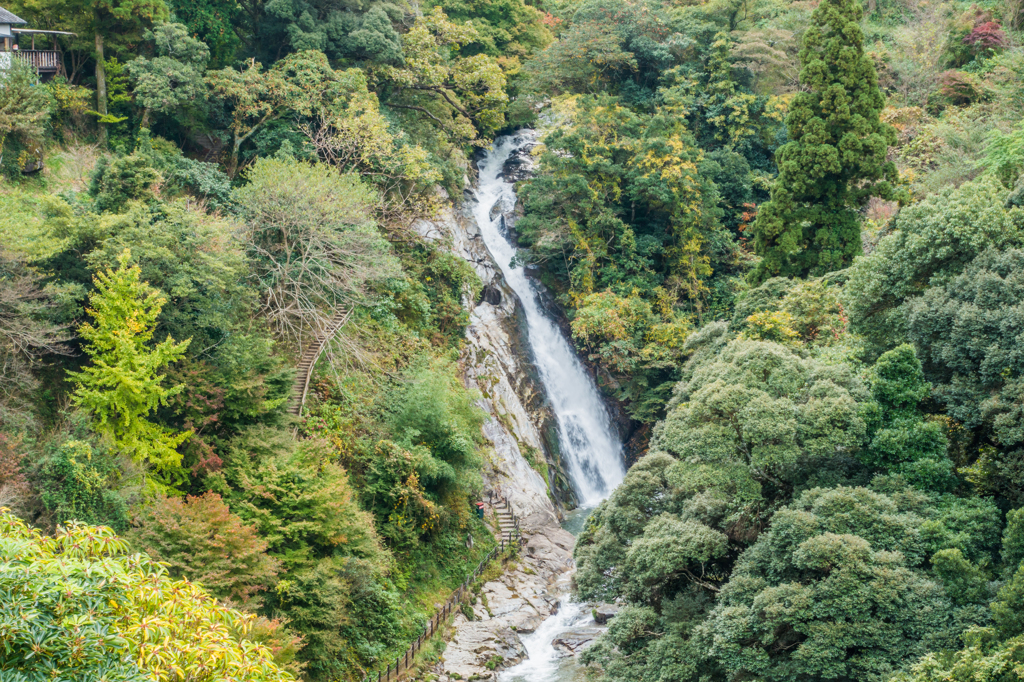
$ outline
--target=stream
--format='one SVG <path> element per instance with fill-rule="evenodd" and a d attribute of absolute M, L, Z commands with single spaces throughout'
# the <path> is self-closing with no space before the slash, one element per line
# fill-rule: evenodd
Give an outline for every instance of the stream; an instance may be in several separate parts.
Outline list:
<path fill-rule="evenodd" d="M 524 310 L 531 357 L 556 419 L 561 457 L 581 507 L 573 513 L 573 534 L 577 533 L 586 515 L 621 483 L 625 474 L 622 445 L 597 387 L 577 356 L 571 343 L 545 309 L 542 298 L 545 294 L 543 287 L 520 267 L 511 267 L 517 250 L 503 227 L 502 213 L 512 213 L 517 200 L 513 183 L 502 177 L 503 166 L 512 156 L 537 144 L 538 133 L 529 129 L 497 138 L 492 147 L 480 161 L 475 216 L 485 244 L 509 286 L 517 295 Z M 532 633 L 522 639 L 529 658 L 499 675 L 502 682 L 558 682 L 574 679 L 576 668 L 574 658 L 560 656 L 551 643 L 560 634 L 574 628 L 594 624 L 589 611 L 584 605 L 569 601 Z M 500 203 L 501 211 L 491 210 Z"/>

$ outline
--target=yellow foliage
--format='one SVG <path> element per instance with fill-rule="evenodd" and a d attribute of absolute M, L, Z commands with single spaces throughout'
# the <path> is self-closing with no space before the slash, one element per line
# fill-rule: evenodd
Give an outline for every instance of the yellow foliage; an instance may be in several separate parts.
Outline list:
<path fill-rule="evenodd" d="M 796 343 L 799 338 L 798 332 L 793 328 L 794 320 L 790 313 L 783 311 L 763 311 L 755 313 L 747 318 L 748 330 L 742 335 L 746 338 L 761 340 L 774 341 L 780 343 Z"/>
<path fill-rule="evenodd" d="M 26 622 L 24 628 L 42 625 L 45 618 L 62 617 L 62 623 L 50 619 L 51 627 L 93 628 L 112 627 L 114 636 L 103 640 L 109 651 L 90 651 L 100 664 L 121 654 L 158 682 L 192 682 L 205 681 L 232 682 L 288 682 L 295 678 L 275 665 L 271 651 L 264 645 L 245 639 L 257 618 L 219 604 L 200 586 L 185 580 L 171 580 L 164 567 L 143 554 L 129 554 L 129 544 L 108 528 L 75 523 L 59 528 L 53 536 L 46 536 L 3 509 L 0 513 L 0 581 L 9 576 L 22 576 L 46 606 L 64 614 L 43 615 L 42 607 L 36 614 L 35 623 Z M 79 660 L 51 660 L 56 672 L 67 670 L 85 673 Z M 64 592 L 89 594 L 89 604 L 63 599 Z M 0 633 L 0 644 L 15 644 L 19 633 Z M 17 598 L 4 590 L 6 598 Z"/>

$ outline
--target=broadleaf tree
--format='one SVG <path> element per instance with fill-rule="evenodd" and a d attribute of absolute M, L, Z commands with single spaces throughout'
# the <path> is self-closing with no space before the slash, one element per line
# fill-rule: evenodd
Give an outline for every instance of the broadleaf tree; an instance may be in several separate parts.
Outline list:
<path fill-rule="evenodd" d="M 96 290 L 90 296 L 89 313 L 94 320 L 79 327 L 79 333 L 86 342 L 85 351 L 93 361 L 81 371 L 69 373 L 76 387 L 72 401 L 92 414 L 94 429 L 118 450 L 140 463 L 146 463 L 161 475 L 173 474 L 180 464 L 181 454 L 175 449 L 190 436 L 190 432 L 177 432 L 147 419 L 158 407 L 167 405 L 168 399 L 183 390 L 184 385 L 166 387 L 161 370 L 184 356 L 190 340 L 178 342 L 169 336 L 163 341 L 149 348 L 161 310 L 166 301 L 157 290 L 141 280 L 139 267 L 130 265 L 131 255 L 127 248 L 119 258 L 118 269 L 97 273 L 94 279 Z"/>

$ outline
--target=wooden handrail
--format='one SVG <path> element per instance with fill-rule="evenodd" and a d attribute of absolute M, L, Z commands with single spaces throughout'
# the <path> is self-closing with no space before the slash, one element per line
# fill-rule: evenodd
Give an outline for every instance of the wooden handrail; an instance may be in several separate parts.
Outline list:
<path fill-rule="evenodd" d="M 519 518 L 513 513 L 515 527 L 514 532 L 510 532 L 507 544 L 503 533 L 500 539 L 499 545 L 493 548 L 477 567 L 456 590 L 428 623 L 423 633 L 412 642 L 403 655 L 397 657 L 393 663 L 389 662 L 384 670 L 376 674 L 376 682 L 390 682 L 398 679 L 400 673 L 410 668 L 416 655 L 422 648 L 424 643 L 437 632 L 440 625 L 453 611 L 454 607 L 462 601 L 464 596 L 469 593 L 469 588 L 475 578 L 482 574 L 486 566 L 494 559 L 504 554 L 508 548 L 510 555 L 502 559 L 505 563 L 511 556 L 511 552 L 522 545 L 522 535 L 518 528 Z M 374 673 L 368 673 L 361 682 L 374 682 Z M 505 507 L 512 510 L 506 498 Z"/>
<path fill-rule="evenodd" d="M 299 366 L 306 364 L 305 374 L 301 377 L 301 385 L 297 380 L 293 387 L 292 406 L 290 410 L 295 416 L 300 416 L 308 391 L 309 382 L 316 363 L 328 343 L 344 325 L 352 314 L 352 309 L 332 317 L 324 330 L 317 335 L 300 358 Z"/>

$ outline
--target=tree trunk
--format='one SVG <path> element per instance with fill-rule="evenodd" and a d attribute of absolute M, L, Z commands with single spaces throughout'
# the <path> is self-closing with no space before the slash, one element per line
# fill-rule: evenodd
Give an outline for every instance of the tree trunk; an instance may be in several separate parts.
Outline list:
<path fill-rule="evenodd" d="M 95 68 L 97 99 L 97 112 L 103 116 L 107 115 L 107 91 L 105 75 L 104 59 L 104 42 L 102 34 L 98 31 L 95 34 L 95 50 L 96 64 Z M 100 142 L 103 147 L 107 146 L 107 131 L 105 123 L 99 123 L 99 132 Z M 96 20 L 98 25 L 99 19 L 97 15 Z"/>
<path fill-rule="evenodd" d="M 245 138 L 235 134 L 229 163 L 227 170 L 227 175 L 233 179 L 237 172 L 239 152 L 240 147 Z"/>
<path fill-rule="evenodd" d="M 143 109 L 142 117 L 141 118 L 140 129 L 148 129 L 149 125 L 150 109 L 147 107 Z"/>

